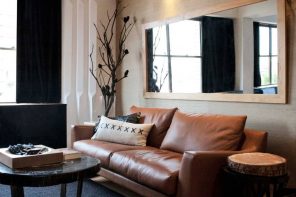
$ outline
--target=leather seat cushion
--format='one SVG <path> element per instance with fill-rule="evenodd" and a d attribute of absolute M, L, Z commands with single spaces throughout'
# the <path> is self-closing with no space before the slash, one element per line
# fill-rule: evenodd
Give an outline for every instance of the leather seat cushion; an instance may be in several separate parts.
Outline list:
<path fill-rule="evenodd" d="M 148 136 L 147 141 L 147 146 L 150 146 L 159 148 L 165 136 L 173 118 L 175 112 L 176 112 L 177 108 L 165 109 L 167 108 L 153 108 L 139 107 L 133 106 L 129 109 L 131 113 L 136 113 L 140 112 L 142 117 L 140 121 L 140 123 L 150 124 L 154 124 Z"/>
<path fill-rule="evenodd" d="M 109 165 L 109 161 L 112 154 L 117 151 L 131 150 L 136 149 L 140 149 L 143 147 L 139 146 L 132 146 L 114 143 L 104 141 L 92 140 L 82 140 L 74 142 L 73 147 L 76 150 L 93 157 L 100 159 L 102 167 L 108 167 Z"/>
<path fill-rule="evenodd" d="M 186 151 L 203 151 L 226 150 L 237 150 L 242 136 L 247 116 L 214 115 L 216 114 L 187 114 L 177 111 L 175 114 L 170 127 L 162 143 L 161 148 L 164 149 L 182 153 Z"/>
<path fill-rule="evenodd" d="M 146 147 L 146 149 L 138 150 L 132 150 L 116 152 L 111 156 L 109 167 L 111 170 L 124 176 L 130 179 L 159 191 L 168 195 L 172 195 L 176 193 L 177 183 L 179 170 L 182 157 L 182 154 L 177 153 L 169 151 L 157 149 L 152 147 Z"/>

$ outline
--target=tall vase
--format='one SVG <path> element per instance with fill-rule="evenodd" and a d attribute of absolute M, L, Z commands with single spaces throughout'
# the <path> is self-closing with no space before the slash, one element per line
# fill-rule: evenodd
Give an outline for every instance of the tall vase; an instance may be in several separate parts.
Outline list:
<path fill-rule="evenodd" d="M 103 96 L 100 96 L 99 108 L 99 112 L 98 116 L 104 115 L 105 113 L 105 105 Z M 114 101 L 109 112 L 108 117 L 114 117 L 115 115 L 115 110 L 116 100 L 116 96 L 114 96 Z"/>

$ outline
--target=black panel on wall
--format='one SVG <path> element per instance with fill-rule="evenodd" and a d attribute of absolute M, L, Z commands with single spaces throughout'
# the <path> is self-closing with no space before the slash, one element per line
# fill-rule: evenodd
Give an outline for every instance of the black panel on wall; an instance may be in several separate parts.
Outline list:
<path fill-rule="evenodd" d="M 12 105 L 0 106 L 0 147 L 5 147 L 19 143 L 23 143 L 42 144 L 53 148 L 57 148 L 66 147 L 66 104 L 33 104 L 23 105 Z"/>

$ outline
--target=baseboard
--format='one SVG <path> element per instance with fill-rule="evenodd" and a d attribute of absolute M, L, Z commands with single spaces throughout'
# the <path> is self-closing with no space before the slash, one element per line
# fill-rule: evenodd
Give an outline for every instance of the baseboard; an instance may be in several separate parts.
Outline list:
<path fill-rule="evenodd" d="M 126 197 L 141 197 L 141 196 L 115 183 L 101 176 L 97 176 L 97 177 L 92 178 L 93 181 L 98 183 L 106 187 L 111 190 L 116 192 Z"/>

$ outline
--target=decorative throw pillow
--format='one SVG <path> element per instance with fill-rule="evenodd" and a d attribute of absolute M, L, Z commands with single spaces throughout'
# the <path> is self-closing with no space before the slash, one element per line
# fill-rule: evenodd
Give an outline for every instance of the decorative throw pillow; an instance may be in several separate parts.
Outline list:
<path fill-rule="evenodd" d="M 161 149 L 164 149 L 182 153 L 185 151 L 202 151 L 225 150 L 237 150 L 244 128 L 247 116 L 232 116 L 228 115 L 206 114 L 187 114 L 177 111 L 175 114 L 169 129 L 161 145 Z"/>
<path fill-rule="evenodd" d="M 165 136 L 173 118 L 175 112 L 176 112 L 177 108 L 155 108 L 141 107 L 133 106 L 129 109 L 131 113 L 140 112 L 142 117 L 140 121 L 140 123 L 154 123 L 154 125 L 150 133 L 149 134 L 147 141 L 147 145 L 150 146 L 159 148 Z"/>
<path fill-rule="evenodd" d="M 131 145 L 146 146 L 146 140 L 149 133 L 153 125 L 154 124 L 136 124 L 115 120 L 113 120 L 104 116 L 101 116 L 101 118 L 100 122 L 96 128 L 96 132 L 93 136 L 92 139 L 97 140 L 107 141 L 111 142 L 124 144 Z"/>
<path fill-rule="evenodd" d="M 130 114 L 128 115 L 124 115 L 113 117 L 112 117 L 109 119 L 117 120 L 125 122 L 134 123 L 139 123 L 141 118 L 141 113 L 139 112 L 137 113 Z"/>
<path fill-rule="evenodd" d="M 107 117 L 114 120 L 124 121 L 123 122 L 135 123 L 139 123 L 141 118 L 141 114 L 139 111 L 138 113 L 134 113 L 127 115 L 123 115 L 112 117 Z M 100 122 L 101 116 L 98 116 L 98 121 L 95 125 L 94 130 L 94 134 L 97 130 L 97 128 Z"/>

